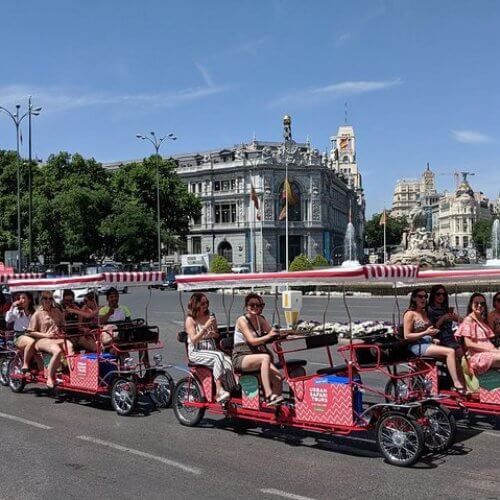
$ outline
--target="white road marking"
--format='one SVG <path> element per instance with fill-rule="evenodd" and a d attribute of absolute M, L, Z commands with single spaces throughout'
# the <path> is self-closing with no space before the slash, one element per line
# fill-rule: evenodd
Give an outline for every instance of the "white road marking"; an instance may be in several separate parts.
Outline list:
<path fill-rule="evenodd" d="M 78 439 L 96 444 L 142 457 L 147 459 L 154 460 L 190 473 L 198 475 L 202 474 L 202 470 L 198 468 L 189 466 L 160 456 L 154 455 L 117 444 L 88 436 L 82 435 L 76 437 Z"/>
<path fill-rule="evenodd" d="M 19 417 L 3 413 L 0 413 L 0 417 L 6 419 L 14 421 L 28 425 L 34 427 L 45 430 L 49 430 L 53 428 L 52 427 L 32 421 Z"/>
<path fill-rule="evenodd" d="M 278 496 L 294 500 L 315 500 L 314 498 L 308 497 L 303 496 L 271 488 L 267 489 L 261 489 L 259 490 L 261 493 Z"/>

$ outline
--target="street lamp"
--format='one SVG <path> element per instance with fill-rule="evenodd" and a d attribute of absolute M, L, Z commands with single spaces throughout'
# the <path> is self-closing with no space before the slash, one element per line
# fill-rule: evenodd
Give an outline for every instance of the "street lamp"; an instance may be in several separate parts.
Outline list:
<path fill-rule="evenodd" d="M 8 114 L 13 121 L 16 129 L 16 140 L 17 162 L 17 244 L 18 248 L 17 267 L 17 271 L 21 272 L 21 221 L 20 198 L 20 161 L 19 140 L 20 142 L 19 130 L 20 124 L 24 118 L 30 114 L 30 110 L 20 116 L 19 112 L 21 107 L 20 104 L 16 104 L 16 111 L 13 113 L 4 107 L 0 106 L 0 111 L 3 111 Z"/>
<path fill-rule="evenodd" d="M 159 150 L 163 142 L 168 139 L 174 141 L 178 138 L 172 133 L 169 134 L 161 138 L 157 138 L 157 137 L 154 131 L 150 132 L 151 137 L 140 134 L 136 134 L 136 137 L 141 140 L 146 140 L 150 142 L 153 146 L 155 150 L 157 166 L 157 240 L 158 262 L 159 270 L 161 270 L 161 233 L 160 210 L 160 163 L 158 160 Z"/>

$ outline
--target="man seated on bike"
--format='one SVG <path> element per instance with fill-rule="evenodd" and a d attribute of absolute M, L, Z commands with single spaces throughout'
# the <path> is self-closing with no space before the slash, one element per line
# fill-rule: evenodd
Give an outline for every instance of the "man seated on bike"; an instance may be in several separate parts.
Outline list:
<path fill-rule="evenodd" d="M 46 383 L 48 388 L 54 388 L 56 381 L 56 371 L 60 364 L 64 347 L 66 346 L 70 355 L 74 354 L 71 342 L 67 342 L 63 339 L 59 338 L 60 329 L 64 326 L 64 315 L 55 305 L 52 291 L 44 291 L 41 295 L 41 306 L 32 316 L 28 328 L 29 335 L 36 339 L 35 349 L 52 355 L 48 367 L 48 374 Z"/>
<path fill-rule="evenodd" d="M 116 334 L 116 329 L 112 324 L 117 322 L 130 321 L 132 316 L 130 309 L 126 306 L 119 304 L 119 294 L 117 288 L 110 288 L 106 294 L 108 305 L 99 309 L 99 319 L 100 323 L 106 325 L 103 329 L 108 330 L 102 334 L 102 341 L 104 345 L 109 345 Z"/>
<path fill-rule="evenodd" d="M 90 352 L 96 352 L 97 348 L 96 342 L 93 336 L 88 334 L 89 330 L 89 325 L 92 321 L 97 322 L 99 311 L 97 304 L 97 299 L 94 292 L 87 293 L 84 298 L 84 304 L 80 309 L 74 302 L 74 293 L 70 290 L 66 290 L 63 296 L 63 303 L 67 325 L 69 320 L 78 325 L 78 331 L 83 334 L 74 339 L 73 342 L 76 348 L 80 347 Z M 71 295 L 66 295 L 66 292 L 71 292 Z"/>

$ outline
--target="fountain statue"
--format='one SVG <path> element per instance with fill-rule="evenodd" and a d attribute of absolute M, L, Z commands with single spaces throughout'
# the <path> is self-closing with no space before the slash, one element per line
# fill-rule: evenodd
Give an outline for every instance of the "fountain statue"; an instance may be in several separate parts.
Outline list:
<path fill-rule="evenodd" d="M 436 242 L 430 229 L 429 217 L 430 215 L 429 211 L 417 204 L 410 212 L 409 217 L 409 228 L 403 233 L 402 246 L 403 250 L 392 255 L 389 262 L 392 264 L 418 264 L 422 267 L 450 267 L 455 265 L 455 255 L 450 251 L 449 238 L 442 236 Z"/>
<path fill-rule="evenodd" d="M 360 264 L 357 258 L 357 247 L 355 239 L 355 230 L 354 226 L 350 220 L 346 230 L 344 241 L 344 260 L 342 263 L 342 267 L 350 267 L 359 266 Z"/>
<path fill-rule="evenodd" d="M 487 266 L 500 266 L 500 224 L 499 219 L 495 219 L 492 226 L 491 237 L 491 258 L 486 261 Z"/>

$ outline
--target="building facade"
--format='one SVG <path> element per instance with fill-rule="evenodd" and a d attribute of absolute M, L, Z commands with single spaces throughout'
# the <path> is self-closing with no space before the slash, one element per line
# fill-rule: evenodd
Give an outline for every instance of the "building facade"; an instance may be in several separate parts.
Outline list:
<path fill-rule="evenodd" d="M 202 214 L 199 220 L 194 221 L 187 242 L 187 253 L 216 253 L 224 256 L 236 266 L 247 263 L 256 271 L 272 271 L 286 269 L 286 220 L 284 208 L 284 183 L 287 169 L 290 188 L 288 214 L 288 263 L 302 253 L 313 259 L 318 253 L 334 264 L 342 263 L 345 230 L 350 218 L 355 226 L 359 249 L 361 254 L 365 204 L 362 188 L 352 189 L 338 173 L 328 155 L 322 155 L 307 142 L 299 144 L 290 141 L 285 149 L 284 143 L 254 141 L 226 149 L 179 155 L 174 157 L 178 164 L 178 173 L 188 186 L 189 190 L 200 197 L 202 204 Z"/>

